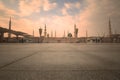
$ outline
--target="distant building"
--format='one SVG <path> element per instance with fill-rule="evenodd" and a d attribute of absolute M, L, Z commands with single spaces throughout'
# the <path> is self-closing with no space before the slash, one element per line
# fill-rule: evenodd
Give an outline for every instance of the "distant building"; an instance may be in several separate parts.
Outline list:
<path fill-rule="evenodd" d="M 87 40 L 87 42 L 92 43 L 101 43 L 102 42 L 102 38 L 100 37 L 88 37 Z"/>
<path fill-rule="evenodd" d="M 120 34 L 113 34 L 111 35 L 112 39 L 112 42 L 115 43 L 120 43 Z"/>

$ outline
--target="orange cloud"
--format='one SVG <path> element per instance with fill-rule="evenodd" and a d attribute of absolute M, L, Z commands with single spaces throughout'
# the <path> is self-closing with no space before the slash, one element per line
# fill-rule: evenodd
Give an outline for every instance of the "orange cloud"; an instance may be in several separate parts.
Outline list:
<path fill-rule="evenodd" d="M 0 11 L 4 12 L 7 16 L 9 16 L 18 15 L 18 14 L 15 10 L 7 8 L 0 0 Z"/>
<path fill-rule="evenodd" d="M 28 0 L 20 0 L 19 3 L 20 16 L 28 16 L 35 12 L 40 12 L 41 2 L 40 0 L 34 0 L 28 1 L 30 0 L 26 1 Z"/>
<path fill-rule="evenodd" d="M 32 14 L 32 13 L 36 13 L 40 12 L 43 7 L 44 12 L 45 11 L 47 11 L 52 9 L 56 7 L 57 4 L 55 3 L 50 3 L 49 0 L 30 0 L 32 1 L 26 0 L 20 0 L 19 3 L 20 16 L 28 16 Z"/>
<path fill-rule="evenodd" d="M 62 14 L 65 15 L 69 15 L 67 10 L 73 8 L 78 8 L 79 10 L 80 6 L 80 3 L 78 2 L 74 3 L 64 3 L 64 6 L 61 10 Z"/>
<path fill-rule="evenodd" d="M 47 11 L 52 9 L 56 7 L 58 5 L 55 3 L 50 3 L 49 0 L 43 0 L 43 10 Z"/>

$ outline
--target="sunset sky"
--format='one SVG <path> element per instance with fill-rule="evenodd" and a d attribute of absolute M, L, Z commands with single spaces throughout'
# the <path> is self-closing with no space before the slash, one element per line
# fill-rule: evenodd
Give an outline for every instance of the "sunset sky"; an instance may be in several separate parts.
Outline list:
<path fill-rule="evenodd" d="M 99 36 L 108 35 L 108 21 L 110 17 L 112 24 L 112 29 L 113 33 L 120 33 L 120 0 L 0 0 L 0 26 L 7 28 L 8 28 L 8 23 L 10 16 L 12 19 L 12 28 L 13 30 L 22 31 L 27 33 L 32 34 L 34 28 L 35 34 L 35 36 L 39 36 L 38 28 L 39 30 L 40 26 L 43 30 L 44 28 L 45 23 L 47 27 L 47 31 L 50 35 L 51 31 L 55 32 L 56 29 L 57 36 L 62 37 L 64 33 L 64 31 L 68 32 L 68 31 L 72 33 L 73 35 L 74 29 L 74 24 L 76 24 L 79 30 L 79 37 L 85 36 L 86 34 L 86 29 L 88 32 L 88 36 Z"/>

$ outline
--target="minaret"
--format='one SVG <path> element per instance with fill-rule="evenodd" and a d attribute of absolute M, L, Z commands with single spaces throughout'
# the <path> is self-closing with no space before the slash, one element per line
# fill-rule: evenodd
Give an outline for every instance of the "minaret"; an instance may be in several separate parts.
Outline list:
<path fill-rule="evenodd" d="M 112 35 L 111 24 L 110 17 L 109 19 L 109 37 L 113 36 Z"/>
<path fill-rule="evenodd" d="M 39 32 L 40 38 L 42 34 L 42 27 L 41 29 L 40 27 Z"/>
<path fill-rule="evenodd" d="M 74 37 L 76 38 L 77 37 L 76 32 L 76 24 L 74 24 Z"/>
<path fill-rule="evenodd" d="M 33 30 L 33 38 L 34 36 L 34 28 Z"/>
<path fill-rule="evenodd" d="M 76 23 L 74 26 L 74 37 L 77 38 L 78 36 L 78 28 L 76 28 Z"/>
<path fill-rule="evenodd" d="M 44 35 L 45 38 L 47 33 L 46 27 L 46 24 L 45 23 Z"/>
<path fill-rule="evenodd" d="M 11 38 L 11 18 L 10 16 L 9 25 L 9 29 L 8 38 Z"/>
<path fill-rule="evenodd" d="M 88 35 L 88 31 L 86 29 L 86 41 L 87 43 Z"/>
<path fill-rule="evenodd" d="M 88 31 L 86 29 L 86 38 L 88 38 Z"/>

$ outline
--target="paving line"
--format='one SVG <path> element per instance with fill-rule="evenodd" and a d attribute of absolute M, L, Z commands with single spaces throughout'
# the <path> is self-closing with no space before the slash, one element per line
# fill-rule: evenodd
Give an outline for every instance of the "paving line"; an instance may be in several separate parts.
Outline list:
<path fill-rule="evenodd" d="M 38 54 L 40 52 L 38 51 L 36 52 L 35 52 L 31 54 L 18 59 L 10 62 L 2 66 L 0 66 L 0 70 L 10 65 L 20 61 L 32 56 Z"/>

